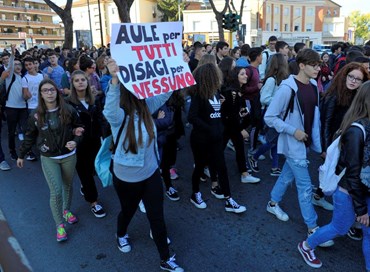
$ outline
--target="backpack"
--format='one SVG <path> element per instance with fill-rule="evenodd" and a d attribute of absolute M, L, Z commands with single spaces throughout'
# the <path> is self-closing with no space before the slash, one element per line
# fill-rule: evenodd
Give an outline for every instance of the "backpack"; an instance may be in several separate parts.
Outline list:
<path fill-rule="evenodd" d="M 332 195 L 335 191 L 337 187 L 339 182 L 344 175 L 347 168 L 344 168 L 338 176 L 336 173 L 336 168 L 339 160 L 340 154 L 340 149 L 339 145 L 341 136 L 339 136 L 333 141 L 327 149 L 326 156 L 324 163 L 319 168 L 319 186 L 322 190 L 324 194 L 328 196 Z M 352 126 L 356 126 L 362 129 L 364 135 L 364 139 L 366 139 L 366 133 L 364 128 L 360 123 L 355 122 L 350 125 Z"/>
<path fill-rule="evenodd" d="M 336 75 L 340 69 L 341 68 L 346 64 L 346 56 L 342 56 L 336 60 L 333 70 L 334 75 Z"/>

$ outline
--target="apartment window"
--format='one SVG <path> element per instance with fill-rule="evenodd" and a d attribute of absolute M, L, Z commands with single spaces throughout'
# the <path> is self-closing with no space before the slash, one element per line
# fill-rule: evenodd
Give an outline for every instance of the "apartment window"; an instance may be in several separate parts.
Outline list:
<path fill-rule="evenodd" d="M 299 25 L 295 25 L 294 27 L 294 31 L 300 31 L 300 26 Z"/>
<path fill-rule="evenodd" d="M 0 1 L 0 5 L 4 5 L 3 1 Z"/>
<path fill-rule="evenodd" d="M 28 29 L 28 34 L 33 34 L 33 29 L 29 28 L 31 29 Z"/>
<path fill-rule="evenodd" d="M 338 11 L 337 10 L 333 10 L 334 15 L 337 16 L 338 15 Z"/>
<path fill-rule="evenodd" d="M 197 30 L 201 29 L 201 25 L 200 21 L 193 21 L 193 31 L 199 31 Z"/>
<path fill-rule="evenodd" d="M 14 7 L 15 6 L 15 2 L 11 2 L 11 6 Z"/>
<path fill-rule="evenodd" d="M 331 11 L 329 10 L 327 10 L 327 15 L 330 16 L 331 15 Z"/>
<path fill-rule="evenodd" d="M 301 16 L 301 8 L 296 8 L 295 11 L 295 15 L 297 16 Z"/>
<path fill-rule="evenodd" d="M 286 7 L 284 9 L 284 16 L 289 16 L 289 9 L 290 8 Z"/>
<path fill-rule="evenodd" d="M 313 16 L 314 14 L 314 9 L 312 8 L 308 8 L 307 11 L 307 16 Z"/>
<path fill-rule="evenodd" d="M 13 15 L 13 20 L 17 20 L 18 18 L 18 16 L 17 15 Z"/>
<path fill-rule="evenodd" d="M 274 31 L 279 31 L 279 25 L 280 24 L 276 23 L 274 25 Z"/>
<path fill-rule="evenodd" d="M 271 12 L 271 6 L 268 5 L 266 9 L 267 14 L 270 14 Z"/>
<path fill-rule="evenodd" d="M 284 24 L 284 31 L 288 31 L 288 24 Z"/>
<path fill-rule="evenodd" d="M 270 23 L 266 23 L 266 31 L 270 31 Z"/>
<path fill-rule="evenodd" d="M 312 27 L 313 27 L 312 23 L 308 23 L 307 25 L 306 23 L 306 30 L 307 32 L 311 32 L 312 31 Z"/>
<path fill-rule="evenodd" d="M 29 8 L 29 3 L 25 3 L 25 8 Z"/>
<path fill-rule="evenodd" d="M 274 13 L 277 14 L 279 14 L 279 7 L 275 7 L 274 9 Z"/>
<path fill-rule="evenodd" d="M 2 20 L 6 20 L 6 15 L 4 14 L 1 15 Z"/>

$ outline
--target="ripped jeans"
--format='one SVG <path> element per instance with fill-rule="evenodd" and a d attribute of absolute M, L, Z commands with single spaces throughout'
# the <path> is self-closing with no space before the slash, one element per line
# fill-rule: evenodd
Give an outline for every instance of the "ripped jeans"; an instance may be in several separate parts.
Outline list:
<path fill-rule="evenodd" d="M 317 215 L 312 203 L 312 185 L 310 176 L 308 170 L 308 160 L 299 160 L 295 159 L 287 158 L 282 169 L 282 171 L 273 188 L 271 192 L 271 200 L 277 203 L 281 201 L 289 185 L 295 180 L 298 194 L 298 198 L 302 216 L 303 216 L 305 223 L 309 229 L 316 227 Z"/>

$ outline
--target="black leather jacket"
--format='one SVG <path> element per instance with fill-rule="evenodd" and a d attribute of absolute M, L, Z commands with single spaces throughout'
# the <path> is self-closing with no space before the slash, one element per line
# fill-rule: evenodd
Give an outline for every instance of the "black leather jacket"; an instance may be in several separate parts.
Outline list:
<path fill-rule="evenodd" d="M 364 140 L 363 133 L 361 129 L 357 127 L 352 126 L 341 136 L 341 152 L 338 164 L 336 169 L 336 173 L 339 174 L 343 168 L 347 167 L 345 174 L 338 184 L 338 185 L 347 190 L 352 198 L 353 203 L 356 215 L 359 216 L 363 215 L 367 213 L 367 205 L 366 198 L 370 196 L 369 189 L 361 181 L 360 176 L 362 165 L 363 156 L 364 148 Z"/>
<path fill-rule="evenodd" d="M 327 96 L 321 101 L 320 106 L 321 131 L 322 150 L 325 152 L 330 144 L 332 143 L 334 135 L 339 128 L 341 123 L 343 120 L 345 114 L 350 106 L 341 106 L 337 105 L 337 98 L 334 94 L 333 96 Z"/>

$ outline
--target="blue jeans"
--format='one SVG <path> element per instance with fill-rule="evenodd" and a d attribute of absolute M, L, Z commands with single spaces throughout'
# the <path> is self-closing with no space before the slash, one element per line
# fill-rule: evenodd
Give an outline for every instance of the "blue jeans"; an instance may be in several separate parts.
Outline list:
<path fill-rule="evenodd" d="M 274 143 L 267 142 L 267 143 L 260 146 L 257 151 L 253 156 L 254 160 L 258 160 L 259 156 L 265 153 L 269 150 L 271 150 L 272 162 L 272 168 L 278 168 L 278 158 L 277 149 L 277 145 L 278 144 Z"/>
<path fill-rule="evenodd" d="M 351 196 L 341 191 L 337 187 L 337 189 L 333 195 L 333 201 L 334 207 L 332 220 L 329 224 L 322 227 L 318 229 L 315 233 L 308 237 L 307 242 L 310 248 L 314 249 L 320 244 L 336 237 L 345 235 L 355 221 L 356 218 L 354 210 L 353 203 Z M 363 235 L 363 254 L 365 258 L 366 269 L 370 271 L 370 227 L 366 227 L 362 225 Z M 370 211 L 370 198 L 367 197 L 368 211 Z"/>
<path fill-rule="evenodd" d="M 295 180 L 298 194 L 298 198 L 302 216 L 303 216 L 305 223 L 309 229 L 316 227 L 317 215 L 312 203 L 312 185 L 310 176 L 308 170 L 308 160 L 299 160 L 288 158 L 286 158 L 282 171 L 271 192 L 271 200 L 277 203 L 281 201 L 289 185 Z"/>

